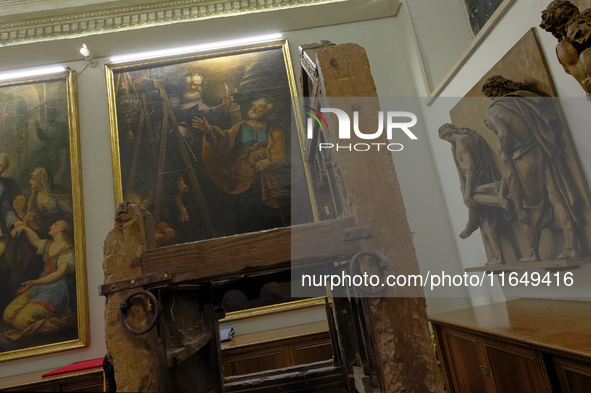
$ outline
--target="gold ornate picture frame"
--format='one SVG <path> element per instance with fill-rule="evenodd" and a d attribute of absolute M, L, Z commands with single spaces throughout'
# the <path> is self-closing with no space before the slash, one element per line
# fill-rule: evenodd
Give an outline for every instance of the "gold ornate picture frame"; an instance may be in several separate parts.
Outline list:
<path fill-rule="evenodd" d="M 250 318 L 260 317 L 268 315 L 275 314 L 316 307 L 324 306 L 325 302 L 325 298 L 319 297 L 312 298 L 309 298 L 266 306 L 262 306 L 254 308 L 230 312 L 226 314 L 225 318 L 220 320 L 220 323 L 228 322 Z"/>
<path fill-rule="evenodd" d="M 299 145 L 291 143 L 292 97 L 298 97 L 286 39 L 268 43 L 206 52 L 190 56 L 106 66 L 109 102 L 115 197 L 115 203 L 127 200 L 145 208 L 152 213 L 157 224 L 156 237 L 159 247 L 286 226 L 291 225 L 291 156 L 299 157 Z M 260 116 L 261 120 L 251 122 L 253 116 Z M 258 129 L 252 128 L 251 123 L 257 123 Z"/>
<path fill-rule="evenodd" d="M 313 221 L 296 127 L 302 127 L 296 84 L 287 39 L 154 60 L 145 60 L 105 66 L 108 90 L 115 203 L 127 200 L 145 208 L 153 214 L 156 224 L 156 239 L 158 247 L 264 230 Z M 270 296 L 277 301 L 270 304 L 251 294 L 254 298 L 239 305 L 240 311 L 231 318 L 237 318 L 309 306 L 309 301 L 294 303 L 280 289 L 278 293 Z M 261 309 L 255 302 L 270 307 Z"/>
<path fill-rule="evenodd" d="M 0 83 L 0 202 L 1 206 L 0 269 L 0 302 L 3 316 L 0 337 L 0 361 L 15 359 L 88 346 L 88 307 L 83 204 L 77 103 L 76 73 L 70 70 L 58 75 Z"/>

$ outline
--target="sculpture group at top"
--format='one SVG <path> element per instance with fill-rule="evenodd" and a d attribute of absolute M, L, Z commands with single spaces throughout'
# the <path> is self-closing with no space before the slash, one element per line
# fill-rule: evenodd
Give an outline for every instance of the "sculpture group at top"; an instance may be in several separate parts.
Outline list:
<path fill-rule="evenodd" d="M 581 252 L 577 236 L 578 228 L 583 224 L 583 218 L 578 209 L 577 193 L 561 150 L 560 137 L 563 131 L 563 125 L 552 100 L 544 97 L 533 86 L 513 81 L 497 75 L 487 79 L 482 88 L 483 93 L 492 100 L 487 110 L 484 123 L 496 136 L 496 154 L 499 167 L 495 163 L 495 154 L 483 137 L 473 130 L 446 124 L 439 128 L 439 137 L 452 145 L 452 152 L 458 171 L 464 203 L 469 208 L 469 218 L 465 229 L 459 236 L 463 238 L 470 236 L 477 228 L 481 229 L 490 253 L 487 265 L 504 264 L 505 259 L 501 244 L 500 235 L 506 234 L 504 222 L 512 222 L 524 226 L 527 244 L 525 254 L 517 255 L 521 262 L 540 261 L 539 249 L 541 232 L 545 228 L 557 228 L 562 232 L 564 243 L 561 251 L 548 259 L 567 259 L 579 257 Z"/>
<path fill-rule="evenodd" d="M 565 0 L 553 0 L 542 13 L 542 20 L 541 27 L 552 34 L 559 42 L 556 48 L 557 57 L 566 72 L 574 77 L 586 92 L 587 99 L 591 101 L 591 9 L 587 9 L 582 12 L 574 5 L 570 2 Z"/>

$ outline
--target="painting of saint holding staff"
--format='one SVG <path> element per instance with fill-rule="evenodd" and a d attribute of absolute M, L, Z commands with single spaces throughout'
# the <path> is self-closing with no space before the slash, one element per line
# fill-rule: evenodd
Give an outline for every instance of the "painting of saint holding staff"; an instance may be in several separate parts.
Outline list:
<path fill-rule="evenodd" d="M 285 61 L 285 46 L 280 45 L 199 56 L 174 62 L 170 61 L 138 66 L 112 66 L 114 104 L 116 112 L 116 130 L 112 125 L 112 136 L 120 157 L 113 163 L 120 174 L 121 200 L 127 200 L 146 208 L 155 217 L 157 245 L 161 246 L 264 230 L 291 225 L 291 132 L 293 80 Z"/>

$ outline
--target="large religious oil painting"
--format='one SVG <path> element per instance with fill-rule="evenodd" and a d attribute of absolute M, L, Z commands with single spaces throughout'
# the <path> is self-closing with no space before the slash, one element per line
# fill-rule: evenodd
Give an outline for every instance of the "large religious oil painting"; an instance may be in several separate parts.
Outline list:
<path fill-rule="evenodd" d="M 84 240 L 83 208 L 82 203 L 79 138 L 76 96 L 76 76 L 74 71 L 66 71 L 56 76 L 0 83 L 0 309 L 2 316 L 0 327 L 0 361 L 82 347 L 88 344 L 88 316 Z"/>
<path fill-rule="evenodd" d="M 125 200 L 147 209 L 155 218 L 157 246 L 166 246 L 287 226 L 292 224 L 291 156 L 301 156 L 298 144 L 292 142 L 292 97 L 297 96 L 287 41 L 279 40 L 274 42 L 220 50 L 184 57 L 106 65 L 109 89 L 110 112 L 115 195 L 116 203 Z M 305 190 L 301 199 L 309 198 Z"/>

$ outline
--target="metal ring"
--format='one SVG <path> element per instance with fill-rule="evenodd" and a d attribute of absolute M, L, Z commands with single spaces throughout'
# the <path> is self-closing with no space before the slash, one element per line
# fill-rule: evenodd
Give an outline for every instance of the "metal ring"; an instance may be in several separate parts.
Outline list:
<path fill-rule="evenodd" d="M 125 299 L 119 306 L 119 311 L 120 319 L 123 325 L 127 330 L 136 335 L 144 334 L 148 332 L 153 328 L 156 323 L 158 319 L 159 313 L 159 304 L 157 299 L 154 294 L 148 291 L 144 290 L 138 290 L 128 295 Z M 153 319 L 147 327 L 142 330 L 138 331 L 131 328 L 128 324 L 125 317 L 125 312 L 131 307 L 130 300 L 134 297 L 142 294 L 148 297 L 151 303 L 154 310 L 154 315 Z"/>
<path fill-rule="evenodd" d="M 349 267 L 349 274 L 352 276 L 360 273 L 360 265 L 359 260 L 361 256 L 368 256 L 372 257 L 378 261 L 377 263 L 381 273 L 380 282 L 385 278 L 388 272 L 388 264 L 381 256 L 374 252 L 368 251 L 360 251 L 353 256 L 350 262 Z M 367 288 L 363 286 L 355 286 L 355 289 L 363 293 L 370 295 L 374 295 L 383 292 L 386 288 L 382 282 L 382 286 L 375 287 L 371 286 Z"/>

